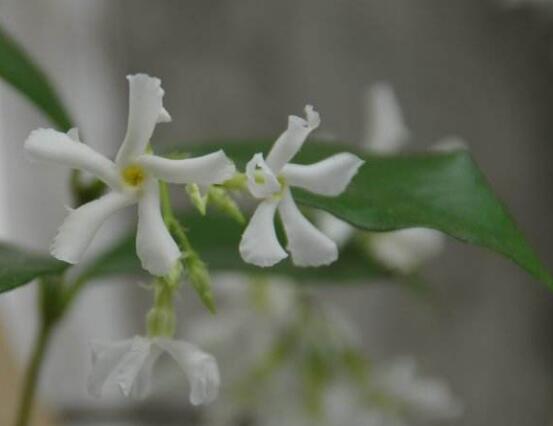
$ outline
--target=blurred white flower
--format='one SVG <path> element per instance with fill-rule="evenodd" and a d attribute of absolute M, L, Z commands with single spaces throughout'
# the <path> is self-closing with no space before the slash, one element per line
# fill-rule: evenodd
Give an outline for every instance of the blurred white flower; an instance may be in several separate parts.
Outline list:
<path fill-rule="evenodd" d="M 261 357 L 269 351 L 279 333 L 296 316 L 296 290 L 288 280 L 280 279 L 273 279 L 269 282 L 256 282 L 242 275 L 228 274 L 214 279 L 213 288 L 218 300 L 218 312 L 216 316 L 205 314 L 197 317 L 188 323 L 187 334 L 196 342 L 216 355 L 221 362 L 221 370 L 225 377 L 225 381 L 230 383 L 243 377 Z"/>
<path fill-rule="evenodd" d="M 128 126 L 125 138 L 114 162 L 97 153 L 79 141 L 77 130 L 73 129 L 67 134 L 50 129 L 39 129 L 32 132 L 25 142 L 25 149 L 32 158 L 60 164 L 91 173 L 107 184 L 112 189 L 109 193 L 76 209 L 69 209 L 69 214 L 62 225 L 51 247 L 51 252 L 54 257 L 69 263 L 78 263 L 98 230 L 105 220 L 116 211 L 133 204 L 138 203 L 138 226 L 136 242 L 137 253 L 144 269 L 156 276 L 168 275 L 180 256 L 180 251 L 164 225 L 160 211 L 158 179 L 172 183 L 195 183 L 205 185 L 224 182 L 236 172 L 234 166 L 222 150 L 201 157 L 179 160 L 171 160 L 148 154 L 147 147 L 157 123 L 170 121 L 171 117 L 162 105 L 163 91 L 160 80 L 143 74 L 129 76 L 130 92 Z"/>
<path fill-rule="evenodd" d="M 131 339 L 115 342 L 105 343 L 97 342 L 92 344 L 92 368 L 89 376 L 88 387 L 90 394 L 99 397 L 104 392 L 113 387 L 117 387 L 127 397 L 142 399 L 150 392 L 153 368 L 164 351 L 174 359 L 189 381 L 190 387 L 190 402 L 194 405 L 207 404 L 213 402 L 217 398 L 220 382 L 218 366 L 214 357 L 202 351 L 196 346 L 187 342 L 158 337 L 151 339 L 138 336 Z"/>
<path fill-rule="evenodd" d="M 298 266 L 318 266 L 330 264 L 336 260 L 338 255 L 336 244 L 306 219 L 298 208 L 289 187 L 298 187 L 314 193 L 329 196 L 337 196 L 344 191 L 364 161 L 351 153 L 339 153 L 319 162 L 309 165 L 303 165 L 288 163 L 301 148 L 308 135 L 320 125 L 320 115 L 309 105 L 305 107 L 306 119 L 295 116 L 290 116 L 287 130 L 275 142 L 265 161 L 261 153 L 256 154 L 247 165 L 246 170 L 249 190 L 254 197 L 262 200 L 255 211 L 242 237 L 239 248 L 244 261 L 263 267 L 271 266 L 286 258 L 287 254 L 278 241 L 274 225 L 274 216 L 278 209 L 288 241 L 287 248 L 290 252 L 294 264 Z"/>
<path fill-rule="evenodd" d="M 374 386 L 399 402 L 409 416 L 428 421 L 436 421 L 456 418 L 462 414 L 463 410 L 461 402 L 455 398 L 446 383 L 440 380 L 420 377 L 417 373 L 415 360 L 409 357 L 404 357 L 392 361 L 381 366 L 375 370 L 373 380 Z"/>
<path fill-rule="evenodd" d="M 366 125 L 362 146 L 367 153 L 386 155 L 397 153 L 408 143 L 409 131 L 404 122 L 402 112 L 392 87 L 387 83 L 379 82 L 368 89 L 365 95 Z M 441 252 L 444 244 L 444 237 L 440 232 L 421 227 L 381 233 L 371 233 L 368 239 L 368 248 L 371 254 L 385 266 L 402 273 L 411 273 L 424 263 Z M 322 231 L 340 246 L 344 245 L 355 235 L 355 228 L 343 221 L 325 212 L 318 212 L 318 223 Z M 458 149 L 463 145 L 459 138 L 453 139 L 449 138 L 442 143 L 442 150 Z"/>

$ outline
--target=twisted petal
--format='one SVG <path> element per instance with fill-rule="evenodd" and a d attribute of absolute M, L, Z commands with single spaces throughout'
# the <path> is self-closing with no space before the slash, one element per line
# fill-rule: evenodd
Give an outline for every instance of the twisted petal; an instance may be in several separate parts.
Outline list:
<path fill-rule="evenodd" d="M 268 267 L 277 263 L 288 256 L 280 244 L 277 238 L 274 225 L 274 217 L 279 200 L 266 200 L 259 204 L 242 236 L 239 247 L 240 253 L 244 261 L 262 267 Z"/>
<path fill-rule="evenodd" d="M 400 151 L 408 141 L 409 135 L 409 131 L 404 122 L 402 112 L 392 87 L 386 83 L 377 83 L 367 90 L 365 99 L 366 109 L 366 125 L 365 136 L 363 142 L 363 146 L 366 151 L 382 154 L 391 154 Z"/>
<path fill-rule="evenodd" d="M 218 367 L 215 358 L 211 355 L 202 351 L 196 346 L 187 342 L 164 339 L 156 339 L 157 345 L 169 353 L 175 360 L 186 375 L 191 387 L 190 396 L 190 402 L 194 405 L 208 404 L 214 401 L 217 397 L 220 384 L 220 377 Z"/>
<path fill-rule="evenodd" d="M 159 179 L 167 182 L 181 184 L 190 183 L 194 183 L 202 185 L 208 185 L 221 183 L 231 178 L 234 174 L 236 170 L 234 164 L 225 154 L 223 150 L 218 151 L 207 155 L 188 159 L 176 160 L 167 159 L 152 155 L 143 155 L 138 158 L 137 162 L 141 165 L 154 176 Z"/>
<path fill-rule="evenodd" d="M 52 255 L 58 259 L 73 264 L 78 263 L 100 227 L 108 217 L 118 210 L 134 203 L 136 198 L 133 194 L 121 193 L 113 191 L 76 209 L 69 209 L 69 213 L 58 231 L 50 250 Z"/>
<path fill-rule="evenodd" d="M 303 215 L 299 210 L 292 197 L 290 190 L 286 190 L 282 200 L 279 205 L 279 211 L 284 227 L 288 241 L 287 249 L 291 252 L 293 262 L 298 266 L 316 266 L 327 265 L 335 261 L 338 256 L 338 252 L 336 244 L 328 237 L 312 225 Z"/>
<path fill-rule="evenodd" d="M 96 152 L 86 145 L 78 142 L 73 138 L 78 137 L 74 129 L 72 129 L 70 134 L 66 134 L 52 129 L 38 129 L 31 132 L 24 145 L 26 152 L 34 159 L 64 165 L 74 169 L 78 169 L 86 171 L 94 175 L 103 181 L 111 187 L 115 189 L 120 188 L 120 181 L 117 169 L 113 162 Z"/>
<path fill-rule="evenodd" d="M 371 235 L 370 246 L 372 252 L 376 259 L 388 267 L 403 273 L 408 273 L 414 271 L 425 262 L 436 256 L 443 250 L 444 240 L 444 236 L 439 232 L 431 229 L 423 228 L 411 228 L 391 232 L 377 233 Z"/>
<path fill-rule="evenodd" d="M 145 184 L 143 190 L 144 191 L 138 203 L 138 226 L 136 240 L 136 246 L 137 254 L 141 261 L 142 267 L 153 275 L 158 276 L 164 276 L 169 274 L 180 257 L 180 251 L 177 245 L 169 233 L 163 221 L 160 210 L 159 191 L 158 182 L 154 179 L 149 179 Z"/>
<path fill-rule="evenodd" d="M 275 175 L 265 162 L 261 153 L 257 153 L 253 157 L 247 164 L 246 168 L 246 172 L 248 187 L 252 195 L 257 198 L 266 198 L 280 191 L 280 183 Z"/>
<path fill-rule="evenodd" d="M 294 157 L 301 148 L 305 140 L 310 133 L 320 125 L 320 117 L 310 104 L 305 107 L 306 119 L 295 116 L 290 116 L 287 129 L 276 141 L 267 157 L 266 161 L 268 165 L 275 174 L 278 174 L 284 165 Z"/>
<path fill-rule="evenodd" d="M 329 196 L 337 196 L 343 192 L 364 162 L 358 157 L 350 153 L 339 153 L 319 162 L 309 165 L 286 164 L 282 170 L 282 174 L 285 178 L 287 183 L 292 186 L 300 187 L 314 193 Z"/>
<path fill-rule="evenodd" d="M 159 351 L 153 353 L 151 343 L 148 339 L 138 336 L 132 339 L 119 342 L 109 343 L 97 343 L 93 344 L 92 368 L 88 382 L 88 388 L 90 393 L 95 396 L 101 396 L 104 389 L 117 386 L 125 396 L 138 395 L 135 390 L 135 386 L 139 377 L 143 374 L 143 367 L 150 368 L 159 355 Z"/>
<path fill-rule="evenodd" d="M 145 74 L 128 75 L 130 89 L 129 98 L 129 108 L 128 125 L 126 135 L 116 158 L 117 164 L 122 165 L 129 163 L 138 156 L 144 153 L 154 131 L 155 125 L 159 122 L 166 122 L 171 120 L 169 115 L 162 105 L 162 101 L 164 92 L 161 86 L 161 81 L 157 78 L 151 77 Z"/>

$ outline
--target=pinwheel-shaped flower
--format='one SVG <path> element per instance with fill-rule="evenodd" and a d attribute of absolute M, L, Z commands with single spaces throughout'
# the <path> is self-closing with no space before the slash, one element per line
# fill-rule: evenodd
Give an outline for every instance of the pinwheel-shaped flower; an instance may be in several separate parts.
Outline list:
<path fill-rule="evenodd" d="M 130 87 L 130 98 L 128 126 L 125 138 L 114 162 L 97 153 L 79 141 L 77 131 L 73 130 L 66 134 L 50 129 L 39 129 L 32 132 L 25 143 L 25 148 L 32 158 L 61 164 L 89 172 L 106 183 L 112 190 L 107 194 L 74 210 L 70 210 L 51 247 L 52 256 L 69 263 L 78 263 L 99 228 L 108 217 L 121 208 L 138 203 L 138 225 L 136 243 L 137 253 L 144 269 L 156 276 L 167 275 L 180 257 L 180 251 L 165 226 L 160 212 L 159 189 L 158 179 L 168 182 L 181 184 L 192 183 L 207 185 L 224 182 L 234 174 L 235 167 L 222 150 L 200 157 L 177 160 L 171 160 L 146 153 L 147 147 L 157 123 L 170 121 L 171 117 L 162 105 L 163 91 L 160 80 L 143 74 L 128 76 Z"/>
<path fill-rule="evenodd" d="M 278 209 L 288 241 L 287 247 L 291 254 L 294 264 L 301 266 L 319 266 L 329 264 L 337 259 L 338 251 L 335 243 L 311 224 L 299 210 L 292 196 L 290 187 L 298 187 L 317 194 L 328 196 L 337 196 L 344 191 L 363 162 L 360 158 L 350 153 L 339 153 L 319 162 L 309 165 L 301 165 L 288 163 L 299 151 L 307 136 L 320 125 L 319 114 L 309 105 L 305 107 L 306 119 L 290 115 L 287 129 L 276 141 L 265 161 L 261 153 L 255 154 L 246 167 L 249 190 L 254 197 L 262 200 L 253 215 L 242 237 L 239 248 L 243 259 L 247 262 L 263 267 L 271 266 L 288 256 L 277 239 L 274 224 L 274 215 Z"/>
<path fill-rule="evenodd" d="M 140 336 L 130 339 L 116 342 L 106 343 L 95 342 L 92 346 L 92 369 L 89 376 L 88 389 L 91 394 L 98 397 L 110 388 L 117 386 L 124 396 L 142 400 L 149 392 L 151 387 L 153 369 L 162 354 L 166 353 L 174 359 L 189 381 L 190 387 L 190 402 L 194 405 L 209 404 L 217 398 L 220 382 L 220 377 L 217 364 L 213 356 L 204 352 L 191 343 L 160 337 L 150 339 Z"/>

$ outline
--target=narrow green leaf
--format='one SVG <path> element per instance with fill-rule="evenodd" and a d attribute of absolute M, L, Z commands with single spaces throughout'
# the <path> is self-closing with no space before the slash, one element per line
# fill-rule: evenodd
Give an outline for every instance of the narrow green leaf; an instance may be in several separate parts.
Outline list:
<path fill-rule="evenodd" d="M 55 125 L 61 130 L 67 131 L 72 127 L 70 118 L 62 103 L 49 82 L 46 76 L 27 54 L 10 36 L 0 29 L 0 77 L 10 84 L 24 95 L 48 116 Z"/>
<path fill-rule="evenodd" d="M 462 241 L 491 249 L 514 261 L 553 290 L 553 279 L 525 238 L 501 201 L 497 197 L 469 153 L 463 150 L 449 153 L 429 153 L 387 157 L 358 155 L 365 158 L 366 162 L 345 192 L 338 197 L 322 197 L 300 190 L 294 190 L 294 197 L 301 204 L 327 211 L 359 228 L 371 231 L 385 231 L 419 226 L 437 229 Z M 268 153 L 273 141 L 238 141 L 215 144 L 177 144 L 180 150 L 187 149 L 193 156 L 223 147 L 227 155 L 235 160 L 240 170 L 244 170 L 245 163 L 257 152 Z M 293 162 L 308 164 L 345 150 L 355 152 L 353 148 L 343 145 L 335 145 L 308 141 Z"/>
<path fill-rule="evenodd" d="M 36 278 L 62 273 L 70 264 L 59 261 L 49 256 L 34 253 L 6 244 L 0 244 L 0 293 L 11 290 L 28 283 Z"/>

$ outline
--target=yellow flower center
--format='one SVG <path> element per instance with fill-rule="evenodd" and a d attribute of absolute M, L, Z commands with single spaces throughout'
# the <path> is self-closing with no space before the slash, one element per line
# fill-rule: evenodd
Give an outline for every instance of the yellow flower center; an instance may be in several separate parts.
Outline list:
<path fill-rule="evenodd" d="M 146 178 L 146 173 L 142 167 L 136 164 L 132 164 L 127 166 L 123 169 L 121 174 L 124 182 L 128 185 L 133 187 L 137 187 L 142 185 Z"/>

